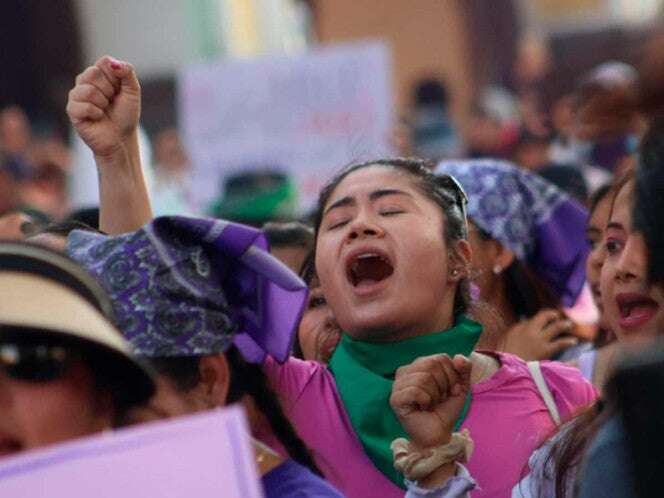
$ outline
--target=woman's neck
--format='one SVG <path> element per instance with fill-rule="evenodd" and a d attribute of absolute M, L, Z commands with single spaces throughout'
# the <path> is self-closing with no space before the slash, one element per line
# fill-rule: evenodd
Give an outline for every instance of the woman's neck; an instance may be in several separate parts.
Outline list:
<path fill-rule="evenodd" d="M 492 293 L 491 305 L 499 312 L 505 326 L 506 331 L 508 329 L 518 322 L 519 318 L 515 313 L 512 303 L 511 303 L 507 294 L 507 286 L 505 278 L 498 278 L 495 284 Z"/>
<path fill-rule="evenodd" d="M 437 317 L 433 316 L 427 317 L 427 320 L 416 324 L 411 324 L 400 327 L 383 327 L 375 329 L 366 330 L 362 330 L 354 334 L 348 334 L 354 339 L 371 343 L 392 343 L 429 335 L 451 329 L 455 324 L 453 314 L 451 308 L 442 313 Z"/>

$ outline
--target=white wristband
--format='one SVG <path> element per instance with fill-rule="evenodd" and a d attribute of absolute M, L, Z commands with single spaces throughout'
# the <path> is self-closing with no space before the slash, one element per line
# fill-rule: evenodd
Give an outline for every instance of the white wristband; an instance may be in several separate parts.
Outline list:
<path fill-rule="evenodd" d="M 474 444 L 467 428 L 460 432 L 453 433 L 450 442 L 445 445 L 418 452 L 409 441 L 403 438 L 399 438 L 393 441 L 391 445 L 394 461 L 394 468 L 401 473 L 410 481 L 418 481 L 428 476 L 436 469 L 450 462 L 467 462 L 472 455 Z"/>

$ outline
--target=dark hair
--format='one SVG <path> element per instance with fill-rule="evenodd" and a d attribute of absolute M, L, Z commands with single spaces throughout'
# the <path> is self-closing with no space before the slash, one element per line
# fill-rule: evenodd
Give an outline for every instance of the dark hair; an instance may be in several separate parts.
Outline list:
<path fill-rule="evenodd" d="M 68 216 L 66 221 L 70 221 L 79 222 L 83 224 L 98 230 L 99 228 L 99 218 L 100 212 L 98 207 L 90 207 L 88 208 L 82 208 L 72 212 Z"/>
<path fill-rule="evenodd" d="M 551 289 L 549 285 L 543 280 L 528 266 L 519 260 L 515 259 L 511 265 L 505 269 L 503 273 L 506 279 L 508 299 L 512 304 L 516 316 L 524 316 L 529 318 L 533 316 L 543 309 L 560 307 L 560 303 L 559 299 Z"/>
<path fill-rule="evenodd" d="M 446 107 L 448 102 L 448 92 L 443 82 L 434 78 L 427 78 L 418 82 L 414 90 L 414 102 L 416 106 L 439 105 L 437 106 Z"/>
<path fill-rule="evenodd" d="M 607 197 L 612 191 L 612 185 L 610 182 L 599 187 L 590 197 L 589 208 L 589 212 L 591 216 L 601 201 Z"/>
<path fill-rule="evenodd" d="M 302 265 L 298 273 L 300 277 L 309 287 L 313 281 L 316 277 L 315 260 L 315 251 L 313 245 L 303 260 Z"/>
<path fill-rule="evenodd" d="M 34 235 L 49 234 L 58 236 L 67 237 L 73 230 L 80 230 L 98 233 L 103 233 L 96 229 L 82 222 L 73 219 L 57 223 L 51 223 L 40 229 L 35 233 L 30 235 L 36 236 Z"/>
<path fill-rule="evenodd" d="M 349 175 L 361 169 L 374 166 L 379 166 L 396 169 L 408 173 L 411 177 L 415 186 L 424 195 L 439 206 L 446 220 L 444 225 L 443 236 L 446 243 L 450 246 L 457 241 L 467 239 L 467 224 L 462 203 L 450 181 L 450 177 L 436 175 L 432 172 L 435 168 L 435 162 L 414 158 L 396 158 L 394 159 L 382 159 L 350 165 L 337 175 L 321 190 L 314 218 L 315 240 L 318 238 L 324 210 L 331 196 L 341 182 Z M 460 280 L 455 297 L 453 311 L 455 317 L 467 312 L 470 304 L 470 293 L 468 280 Z M 315 261 L 315 244 L 313 257 Z"/>
<path fill-rule="evenodd" d="M 280 222 L 268 222 L 261 227 L 271 247 L 289 247 L 294 246 L 309 249 L 313 246 L 314 237 L 314 233 L 312 228 L 304 223 L 296 222 L 278 223 Z"/>
<path fill-rule="evenodd" d="M 560 301 L 547 283 L 543 280 L 525 263 L 515 258 L 511 264 L 502 273 L 505 283 L 508 301 L 512 306 L 512 311 L 516 317 L 524 316 L 528 318 L 532 317 L 542 310 L 548 308 L 560 308 Z M 477 232 L 483 240 L 490 240 L 494 238 L 477 226 Z"/>
<path fill-rule="evenodd" d="M 306 283 L 310 292 L 313 283 L 316 278 L 315 263 L 315 254 L 312 246 L 305 257 L 298 274 L 302 280 Z M 292 351 L 293 356 L 300 359 L 305 359 L 299 335 L 299 328 L 295 334 Z M 308 300 L 305 309 L 305 314 L 308 306 Z M 310 298 L 310 294 L 308 298 Z"/>
<path fill-rule="evenodd" d="M 640 152 L 640 164 L 636 173 L 635 197 L 634 210 L 634 228 L 643 235 L 649 254 L 649 267 L 648 274 L 650 281 L 658 283 L 664 282 L 664 257 L 661 256 L 664 250 L 664 227 L 661 220 L 662 213 L 664 213 L 664 116 L 655 119 L 642 141 Z"/>
<path fill-rule="evenodd" d="M 238 402 L 246 395 L 251 396 L 259 410 L 264 414 L 270 425 L 273 432 L 292 459 L 311 470 L 318 475 L 322 475 L 306 446 L 284 413 L 280 403 L 274 391 L 270 388 L 266 377 L 260 365 L 247 363 L 237 349 L 233 345 L 225 354 L 228 360 L 231 373 L 230 386 L 227 401 L 231 403 Z M 151 362 L 158 372 L 168 377 L 175 385 L 177 389 L 183 392 L 189 391 L 201 382 L 199 363 L 203 356 L 186 356 L 184 357 L 172 357 L 152 358 Z"/>
<path fill-rule="evenodd" d="M 544 488 L 546 482 L 554 482 L 554 497 L 559 498 L 572 498 L 574 494 L 573 490 L 575 480 L 578 475 L 579 467 L 590 444 L 607 417 L 607 412 L 604 408 L 604 404 L 601 399 L 591 405 L 559 429 L 556 437 L 551 442 L 550 449 L 542 466 L 543 478 L 540 483 L 542 489 L 536 490 L 531 490 L 535 496 L 543 496 L 547 494 Z"/>
<path fill-rule="evenodd" d="M 618 196 L 624 187 L 631 182 L 635 181 L 635 176 L 632 171 L 628 171 L 614 182 L 610 191 L 611 199 L 611 204 L 609 212 L 609 217 L 611 217 L 615 208 L 615 203 Z"/>
<path fill-rule="evenodd" d="M 583 205 L 586 205 L 588 201 L 588 188 L 586 180 L 580 170 L 575 166 L 567 164 L 551 164 L 541 169 L 537 172 L 539 175 L 555 185 L 561 190 L 569 195 Z"/>

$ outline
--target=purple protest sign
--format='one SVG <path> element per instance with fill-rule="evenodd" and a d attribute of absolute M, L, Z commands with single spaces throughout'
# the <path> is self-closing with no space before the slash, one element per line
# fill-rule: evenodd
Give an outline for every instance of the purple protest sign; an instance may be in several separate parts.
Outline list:
<path fill-rule="evenodd" d="M 263 496 L 256 470 L 247 426 L 241 408 L 232 407 L 194 416 L 147 424 L 47 448 L 0 461 L 0 488 L 2 496 L 17 498 L 140 498 L 158 496 L 162 498 L 192 496 L 199 498 L 259 498 Z"/>

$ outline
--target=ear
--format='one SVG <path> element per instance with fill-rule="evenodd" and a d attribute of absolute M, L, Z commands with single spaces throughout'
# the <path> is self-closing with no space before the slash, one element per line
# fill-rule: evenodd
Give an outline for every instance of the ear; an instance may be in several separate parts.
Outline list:
<path fill-rule="evenodd" d="M 515 256 L 513 252 L 498 241 L 494 239 L 489 240 L 490 246 L 490 260 L 492 264 L 492 270 L 494 274 L 500 274 L 513 263 Z"/>
<path fill-rule="evenodd" d="M 457 282 L 468 277 L 470 267 L 472 260 L 472 250 L 470 244 L 467 240 L 454 241 L 454 244 L 450 251 L 449 260 L 449 272 L 448 279 L 452 282 Z"/>
<path fill-rule="evenodd" d="M 206 400 L 208 405 L 216 407 L 225 405 L 230 385 L 230 369 L 226 355 L 221 354 L 212 355 L 201 358 L 199 366 L 201 381 L 198 387 Z"/>

